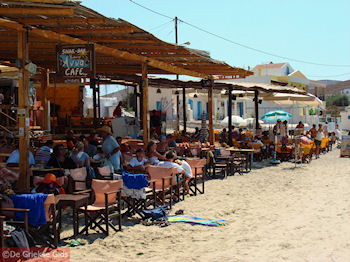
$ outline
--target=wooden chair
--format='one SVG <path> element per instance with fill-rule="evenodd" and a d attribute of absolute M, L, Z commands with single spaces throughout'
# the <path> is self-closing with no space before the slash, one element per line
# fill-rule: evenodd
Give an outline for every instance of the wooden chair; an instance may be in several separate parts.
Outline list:
<path fill-rule="evenodd" d="M 172 207 L 173 193 L 173 187 L 176 183 L 176 179 L 174 173 L 174 171 L 172 167 L 150 166 L 148 168 L 148 172 L 150 179 L 149 183 L 149 187 L 152 191 L 152 201 L 154 208 L 160 205 L 166 205 L 166 198 L 168 201 L 170 209 Z"/>
<path fill-rule="evenodd" d="M 121 200 L 121 189 L 123 185 L 123 181 L 119 180 L 106 180 L 92 179 L 92 190 L 81 191 L 76 193 L 84 193 L 91 192 L 94 196 L 94 202 L 92 205 L 88 205 L 86 210 L 84 207 L 80 208 L 80 212 L 86 212 L 88 219 L 87 223 L 85 227 L 81 232 L 81 233 L 85 231 L 87 235 L 89 227 L 93 229 L 98 228 L 106 235 L 109 236 L 109 226 L 116 232 L 118 232 L 116 228 L 112 223 L 111 219 L 114 217 L 118 217 L 119 232 L 122 228 Z M 105 228 L 102 227 L 102 224 L 105 224 Z"/>
<path fill-rule="evenodd" d="M 39 240 L 50 247 L 57 247 L 58 245 L 58 226 L 57 215 L 58 213 L 56 209 L 56 203 L 54 194 L 48 194 L 48 195 L 44 203 L 47 224 L 43 225 L 36 229 L 34 228 L 31 229 L 30 232 L 34 238 L 34 239 Z"/>
<path fill-rule="evenodd" d="M 113 173 L 110 168 L 109 166 L 102 166 L 104 167 L 99 167 L 97 168 L 98 174 L 98 178 L 104 180 L 113 180 Z"/>
<path fill-rule="evenodd" d="M 87 180 L 87 171 L 86 167 L 82 167 L 80 168 L 72 169 L 70 170 L 70 174 L 68 178 L 68 185 L 69 191 L 73 192 L 86 190 L 90 188 L 90 186 Z"/>
<path fill-rule="evenodd" d="M 206 163 L 206 159 L 191 158 L 187 158 L 186 161 L 190 166 L 192 170 L 193 176 L 189 182 L 189 187 L 191 191 L 195 195 L 197 195 L 197 192 L 204 194 L 205 187 L 206 173 L 206 169 L 205 167 Z M 198 188 L 200 183 L 202 183 L 202 189 Z"/>
<path fill-rule="evenodd" d="M 10 225 L 21 228 L 28 232 L 28 215 L 29 209 L 9 208 L 1 208 L 0 211 L 0 247 L 5 247 L 5 242 L 6 238 L 10 238 L 12 236 L 5 234 L 4 233 L 4 222 L 5 222 Z M 24 212 L 24 221 L 14 221 L 14 216 L 15 212 Z"/>

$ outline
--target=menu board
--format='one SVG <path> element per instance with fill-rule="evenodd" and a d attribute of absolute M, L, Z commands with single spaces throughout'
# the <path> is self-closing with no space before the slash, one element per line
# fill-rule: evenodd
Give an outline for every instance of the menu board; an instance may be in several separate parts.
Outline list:
<path fill-rule="evenodd" d="M 84 45 L 57 45 L 56 49 L 57 61 L 57 74 L 64 78 L 94 78 L 94 45 L 90 44 Z"/>
<path fill-rule="evenodd" d="M 350 157 L 350 136 L 343 136 L 342 138 L 341 147 L 341 151 L 340 156 L 343 157 Z"/>

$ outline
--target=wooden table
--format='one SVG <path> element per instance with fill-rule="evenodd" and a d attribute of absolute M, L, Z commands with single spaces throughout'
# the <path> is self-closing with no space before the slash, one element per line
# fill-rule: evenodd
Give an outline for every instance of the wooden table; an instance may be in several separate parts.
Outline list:
<path fill-rule="evenodd" d="M 248 173 L 248 168 L 250 171 L 252 167 L 253 157 L 254 150 L 252 149 L 244 149 L 232 148 L 227 149 L 229 150 L 231 154 L 234 153 L 242 153 L 246 155 L 246 170 Z"/>
<path fill-rule="evenodd" d="M 85 206 L 85 210 L 86 210 L 88 203 L 89 195 L 87 194 L 76 195 L 72 194 L 61 194 L 63 195 L 58 195 L 55 197 L 56 201 L 56 205 L 58 210 L 58 220 L 59 224 L 58 233 L 58 241 L 60 241 L 60 232 L 62 224 L 62 208 L 65 206 L 69 206 L 72 208 L 73 212 L 73 228 L 74 232 L 73 237 L 75 238 L 78 234 L 79 230 L 78 209 L 83 206 Z M 87 219 L 87 214 L 85 211 L 85 225 L 87 225 L 88 224 Z"/>

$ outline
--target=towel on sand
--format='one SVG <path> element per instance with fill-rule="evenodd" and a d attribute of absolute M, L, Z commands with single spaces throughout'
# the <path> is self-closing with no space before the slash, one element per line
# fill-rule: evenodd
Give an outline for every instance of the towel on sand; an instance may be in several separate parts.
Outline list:
<path fill-rule="evenodd" d="M 179 215 L 173 215 L 175 216 L 170 216 L 168 217 L 168 221 L 173 222 L 180 222 L 189 223 L 195 225 L 195 224 L 209 226 L 224 226 L 226 221 L 224 220 L 220 220 L 208 219 L 196 217 L 187 216 Z"/>

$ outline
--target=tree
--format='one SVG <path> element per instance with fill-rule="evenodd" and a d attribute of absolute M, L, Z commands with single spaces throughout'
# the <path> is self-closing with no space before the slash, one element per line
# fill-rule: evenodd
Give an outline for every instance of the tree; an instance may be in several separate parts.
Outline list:
<path fill-rule="evenodd" d="M 334 95 L 327 98 L 326 101 L 326 107 L 334 105 L 337 106 L 348 106 L 349 104 L 349 100 L 347 96 L 345 95 L 341 95 L 337 94 L 339 95 Z"/>

